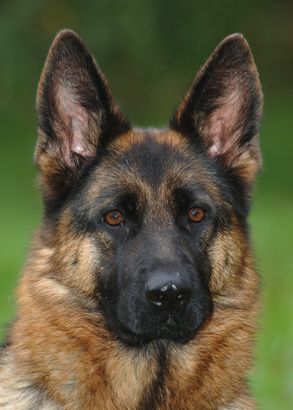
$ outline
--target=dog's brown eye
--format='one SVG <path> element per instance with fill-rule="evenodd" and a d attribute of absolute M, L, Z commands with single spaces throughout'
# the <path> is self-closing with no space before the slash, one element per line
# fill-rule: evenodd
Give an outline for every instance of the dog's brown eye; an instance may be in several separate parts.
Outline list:
<path fill-rule="evenodd" d="M 197 222 L 201 222 L 205 217 L 205 212 L 202 208 L 196 207 L 192 207 L 194 208 L 190 208 L 188 212 L 188 216 L 191 221 L 196 223 Z"/>
<path fill-rule="evenodd" d="M 108 224 L 112 226 L 117 226 L 122 224 L 126 221 L 122 212 L 118 210 L 113 210 L 105 214 L 104 219 L 104 221 Z"/>

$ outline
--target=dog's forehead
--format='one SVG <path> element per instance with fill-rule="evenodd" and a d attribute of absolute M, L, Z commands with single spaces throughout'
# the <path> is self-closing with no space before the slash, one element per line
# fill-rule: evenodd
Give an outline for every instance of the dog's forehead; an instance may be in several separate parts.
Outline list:
<path fill-rule="evenodd" d="M 174 182 L 182 181 L 182 183 L 195 182 L 204 185 L 207 183 L 210 176 L 210 171 L 205 165 L 200 157 L 185 137 L 175 131 L 169 130 L 149 129 L 135 129 L 121 136 L 114 141 L 110 147 L 109 154 L 105 163 L 110 178 L 122 179 L 126 182 L 128 178 L 132 184 L 135 180 L 141 180 L 152 187 L 156 187 L 170 180 Z"/>
<path fill-rule="evenodd" d="M 150 198 L 153 203 L 155 197 L 160 201 L 170 200 L 175 189 L 183 187 L 195 187 L 198 191 L 207 192 L 214 200 L 218 195 L 218 190 L 212 170 L 205 164 L 205 160 L 182 135 L 171 130 L 145 129 L 135 129 L 115 139 L 109 148 L 104 160 L 98 163 L 92 174 L 87 187 L 87 200 L 91 202 L 95 198 L 105 199 L 118 196 L 123 192 L 134 192 L 146 201 Z"/>

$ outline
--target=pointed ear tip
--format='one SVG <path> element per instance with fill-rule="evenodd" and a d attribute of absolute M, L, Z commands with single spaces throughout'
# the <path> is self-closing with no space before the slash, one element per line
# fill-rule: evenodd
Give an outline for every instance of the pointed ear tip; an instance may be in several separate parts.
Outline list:
<path fill-rule="evenodd" d="M 225 37 L 220 44 L 220 46 L 223 45 L 236 46 L 244 48 L 250 50 L 250 47 L 248 42 L 242 33 L 234 33 Z"/>
<path fill-rule="evenodd" d="M 66 38 L 70 38 L 74 37 L 75 38 L 79 38 L 79 36 L 74 30 L 66 28 L 63 29 L 62 29 L 56 34 L 55 39 L 56 40 L 58 40 Z"/>
<path fill-rule="evenodd" d="M 52 47 L 56 46 L 58 44 L 62 43 L 66 43 L 78 40 L 80 43 L 81 41 L 81 40 L 78 34 L 74 31 L 70 29 L 65 28 L 65 29 L 60 30 L 56 35 L 52 43 Z"/>
<path fill-rule="evenodd" d="M 38 112 L 42 103 L 43 90 L 45 79 L 50 69 L 51 64 L 54 59 L 58 58 L 60 52 L 64 49 L 70 49 L 77 50 L 84 47 L 82 41 L 77 33 L 70 29 L 65 28 L 59 31 L 52 42 L 47 55 L 38 85 L 37 89 L 36 106 Z"/>

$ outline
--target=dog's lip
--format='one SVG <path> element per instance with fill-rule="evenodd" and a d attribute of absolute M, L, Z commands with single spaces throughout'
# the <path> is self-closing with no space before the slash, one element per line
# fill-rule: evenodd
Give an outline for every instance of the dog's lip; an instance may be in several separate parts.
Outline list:
<path fill-rule="evenodd" d="M 179 328 L 180 324 L 177 319 L 177 322 L 172 314 L 168 314 L 168 316 L 156 322 L 157 330 L 159 327 L 162 332 L 162 330 L 167 332 L 174 329 Z M 138 337 L 148 337 L 148 333 L 140 333 L 131 329 L 128 325 L 126 325 L 121 321 L 119 321 L 118 325 L 120 330 L 124 333 Z"/>
<path fill-rule="evenodd" d="M 127 345 L 132 346 L 142 346 L 152 341 L 152 339 L 147 340 L 147 339 L 144 334 L 139 334 L 134 332 L 123 324 L 121 324 L 118 329 L 115 330 L 115 335 L 116 333 L 117 338 Z"/>
<path fill-rule="evenodd" d="M 145 336 L 145 334 L 136 332 L 132 330 L 126 325 L 121 322 L 118 323 L 119 332 L 124 335 L 137 338 L 137 337 L 141 337 L 141 338 Z"/>
<path fill-rule="evenodd" d="M 120 340 L 127 345 L 132 346 L 143 346 L 153 342 L 156 343 L 162 342 L 170 343 L 170 342 L 174 343 L 184 344 L 192 340 L 197 332 L 197 328 L 193 329 L 189 328 L 183 331 L 178 324 L 170 314 L 166 322 L 158 327 L 160 327 L 159 331 L 158 331 L 153 334 L 142 333 L 136 332 L 131 329 L 120 321 L 118 326 L 115 330 L 116 336 Z"/>
<path fill-rule="evenodd" d="M 177 326 L 177 322 L 174 319 L 170 313 L 166 322 L 166 324 L 168 327 L 172 327 Z"/>

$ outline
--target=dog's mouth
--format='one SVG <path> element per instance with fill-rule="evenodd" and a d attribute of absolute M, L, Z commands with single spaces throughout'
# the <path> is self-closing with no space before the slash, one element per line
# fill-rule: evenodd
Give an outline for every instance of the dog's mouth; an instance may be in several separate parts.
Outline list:
<path fill-rule="evenodd" d="M 169 343 L 167 342 L 172 342 L 178 344 L 185 344 L 194 338 L 200 326 L 193 324 L 193 326 L 183 326 L 174 319 L 174 318 L 170 317 L 163 323 L 157 323 L 157 325 L 152 327 L 151 331 L 141 333 L 133 330 L 129 327 L 120 322 L 114 329 L 112 328 L 111 330 L 120 341 L 129 346 L 136 347 L 142 347 L 149 344 L 163 341 Z"/>
<path fill-rule="evenodd" d="M 174 343 L 180 345 L 186 344 L 194 338 L 201 327 L 206 320 L 211 315 L 213 308 L 212 302 L 207 298 L 193 298 L 187 305 L 183 305 L 171 311 L 164 310 L 154 307 L 150 309 L 149 305 L 135 300 L 136 303 L 130 303 L 128 299 L 120 299 L 124 302 L 127 301 L 128 303 L 118 303 L 117 298 L 110 299 L 107 297 L 100 300 L 102 310 L 106 319 L 108 328 L 115 337 L 125 345 L 136 347 L 141 347 L 153 343 L 159 343 L 162 341 L 169 343 Z"/>

